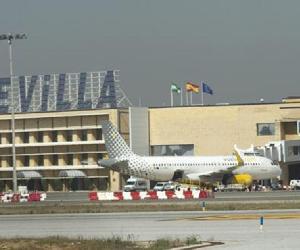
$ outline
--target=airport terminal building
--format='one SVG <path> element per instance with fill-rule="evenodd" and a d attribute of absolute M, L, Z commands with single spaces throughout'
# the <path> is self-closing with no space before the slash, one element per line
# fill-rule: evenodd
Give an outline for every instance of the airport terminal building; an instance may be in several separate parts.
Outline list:
<path fill-rule="evenodd" d="M 124 104 L 124 96 L 117 85 L 119 76 L 117 71 L 105 71 L 68 74 L 30 76 L 16 78 L 15 96 L 17 97 L 14 106 L 16 112 L 15 121 L 16 165 L 19 185 L 27 185 L 29 190 L 59 191 L 78 190 L 120 190 L 125 179 L 116 172 L 108 170 L 97 165 L 97 160 L 107 158 L 101 127 L 101 120 L 109 120 L 116 125 L 121 134 L 128 142 L 136 154 L 144 155 L 221 155 L 232 154 L 235 143 L 240 148 L 249 148 L 252 144 L 259 149 L 261 153 L 279 162 L 283 170 L 281 178 L 286 185 L 291 179 L 300 179 L 300 132 L 299 128 L 300 114 L 300 98 L 287 98 L 279 103 L 265 103 L 226 105 L 159 107 L 132 107 L 130 101 Z M 9 103 L 9 81 L 5 78 L 0 78 L 0 191 L 12 189 L 12 140 L 11 117 Z"/>

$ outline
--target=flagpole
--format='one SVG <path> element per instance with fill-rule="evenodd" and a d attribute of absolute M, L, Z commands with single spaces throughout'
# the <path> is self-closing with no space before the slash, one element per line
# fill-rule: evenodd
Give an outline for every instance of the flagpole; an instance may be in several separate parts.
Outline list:
<path fill-rule="evenodd" d="M 189 104 L 188 99 L 188 91 L 186 89 L 186 106 L 190 105 Z"/>
<path fill-rule="evenodd" d="M 193 105 L 192 102 L 192 90 L 190 93 L 190 101 L 191 107 Z"/>
<path fill-rule="evenodd" d="M 203 87 L 203 82 L 201 82 L 201 93 L 202 105 L 204 105 L 204 100 Z"/>
<path fill-rule="evenodd" d="M 183 106 L 183 97 L 182 88 L 180 92 L 181 94 L 181 106 Z"/>
<path fill-rule="evenodd" d="M 173 107 L 173 92 L 171 87 L 171 107 Z"/>

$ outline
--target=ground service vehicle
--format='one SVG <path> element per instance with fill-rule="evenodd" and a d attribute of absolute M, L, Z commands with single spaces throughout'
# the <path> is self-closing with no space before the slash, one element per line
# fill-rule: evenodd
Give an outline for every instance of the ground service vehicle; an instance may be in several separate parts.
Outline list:
<path fill-rule="evenodd" d="M 148 184 L 147 180 L 146 180 L 142 178 L 132 178 L 132 177 L 128 179 L 126 185 L 124 187 L 124 191 L 147 191 L 148 189 Z"/>
<path fill-rule="evenodd" d="M 153 190 L 158 191 L 164 191 L 166 186 L 168 185 L 168 182 L 157 182 L 153 189 Z"/>
<path fill-rule="evenodd" d="M 292 180 L 291 179 L 290 184 L 291 189 L 298 190 L 296 189 L 300 189 L 300 180 Z"/>

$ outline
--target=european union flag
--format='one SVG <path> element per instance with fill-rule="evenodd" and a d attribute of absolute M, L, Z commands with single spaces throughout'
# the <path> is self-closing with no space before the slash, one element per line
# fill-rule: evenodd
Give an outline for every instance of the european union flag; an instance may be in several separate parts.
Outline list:
<path fill-rule="evenodd" d="M 213 91 L 206 83 L 202 82 L 202 89 L 203 93 L 209 93 L 207 94 L 213 95 Z"/>

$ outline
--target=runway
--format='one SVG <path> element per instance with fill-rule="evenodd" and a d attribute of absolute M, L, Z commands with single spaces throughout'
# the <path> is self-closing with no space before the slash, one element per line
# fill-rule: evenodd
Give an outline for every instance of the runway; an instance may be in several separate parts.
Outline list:
<path fill-rule="evenodd" d="M 31 237 L 38 237 L 54 235 L 73 237 L 79 236 L 87 238 L 120 236 L 124 238 L 130 235 L 137 240 L 151 240 L 161 238 L 183 238 L 187 236 L 198 236 L 203 240 L 210 240 L 221 241 L 226 244 L 214 247 L 214 249 L 256 249 L 260 248 L 267 249 L 299 249 L 299 245 L 298 236 L 300 232 L 300 210 L 270 210 L 268 211 L 239 211 L 217 212 L 159 212 L 92 214 L 70 214 L 48 215 L 32 215 L 0 216 L 0 235 L 7 237 L 14 237 L 18 236 Z M 265 224 L 262 232 L 260 231 L 259 224 L 259 219 L 261 215 L 265 216 Z M 240 217 L 233 219 L 236 216 Z"/>

